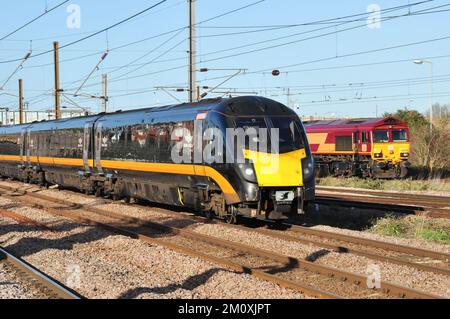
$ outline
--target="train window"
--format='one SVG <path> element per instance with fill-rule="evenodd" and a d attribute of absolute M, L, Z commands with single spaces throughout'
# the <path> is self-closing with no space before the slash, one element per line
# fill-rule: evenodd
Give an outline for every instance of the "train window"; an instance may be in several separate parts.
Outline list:
<path fill-rule="evenodd" d="M 385 143 L 389 142 L 389 134 L 388 130 L 376 130 L 374 133 L 374 142 L 377 143 Z"/>
<path fill-rule="evenodd" d="M 398 130 L 392 130 L 392 138 L 393 142 L 407 142 L 408 140 L 408 135 L 406 130 L 400 129 L 396 129 Z"/>
<path fill-rule="evenodd" d="M 297 125 L 296 124 L 293 119 L 285 117 L 272 117 L 271 120 L 274 128 L 279 128 L 279 142 L 280 152 L 286 152 L 299 149 L 304 147 L 304 142 L 301 135 Z"/>
<path fill-rule="evenodd" d="M 361 141 L 363 144 L 368 143 L 368 136 L 367 132 L 362 132 L 361 135 Z"/>

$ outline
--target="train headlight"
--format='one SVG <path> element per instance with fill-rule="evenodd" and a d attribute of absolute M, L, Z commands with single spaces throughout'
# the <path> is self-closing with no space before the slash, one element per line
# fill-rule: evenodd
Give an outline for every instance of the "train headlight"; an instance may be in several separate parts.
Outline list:
<path fill-rule="evenodd" d="M 250 177 L 254 175 L 254 170 L 251 168 L 246 168 L 244 172 L 246 176 Z"/>
<path fill-rule="evenodd" d="M 406 158 L 410 156 L 410 154 L 405 152 L 400 154 L 401 157 L 405 157 Z"/>
<path fill-rule="evenodd" d="M 376 158 L 382 158 L 383 156 L 383 154 L 381 153 L 375 153 L 374 156 Z"/>
<path fill-rule="evenodd" d="M 251 182 L 256 182 L 256 176 L 253 164 L 249 163 L 245 164 L 239 164 L 238 166 L 245 179 Z"/>
<path fill-rule="evenodd" d="M 303 176 L 303 181 L 306 182 L 314 178 L 315 172 L 315 166 L 314 159 L 312 155 L 308 155 L 310 156 L 302 160 Z"/>

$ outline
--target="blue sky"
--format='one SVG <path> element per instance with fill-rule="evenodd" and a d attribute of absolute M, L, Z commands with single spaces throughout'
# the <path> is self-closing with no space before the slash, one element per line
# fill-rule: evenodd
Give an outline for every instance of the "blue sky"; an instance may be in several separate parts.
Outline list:
<path fill-rule="evenodd" d="M 219 96 L 231 90 L 254 93 L 288 103 L 287 86 L 290 90 L 289 102 L 301 115 L 373 116 L 406 107 L 425 112 L 429 104 L 430 80 L 430 65 L 413 65 L 412 59 L 425 57 L 434 64 L 434 102 L 450 103 L 450 39 L 370 53 L 341 57 L 351 54 L 450 36 L 450 11 L 391 18 L 408 13 L 408 9 L 382 13 L 381 28 L 368 28 L 364 15 L 362 21 L 344 24 L 347 19 L 339 23 L 277 28 L 272 26 L 300 24 L 367 12 L 368 5 L 375 4 L 382 9 L 405 5 L 418 1 L 365 1 L 361 0 L 331 1 L 267 0 L 247 8 L 198 25 L 198 66 L 213 69 L 247 69 L 247 73 L 233 78 L 218 89 L 221 93 L 211 93 L 210 96 Z M 187 30 L 183 30 L 111 51 L 100 67 L 81 90 L 82 94 L 101 95 L 101 74 L 108 73 L 110 79 L 109 92 L 110 97 L 109 110 L 128 109 L 175 103 L 187 100 L 187 93 L 178 93 L 170 89 L 162 90 L 155 87 L 187 87 Z M 157 2 L 148 0 L 118 1 L 94 0 L 73 0 L 8 38 L 0 42 L 0 62 L 23 57 L 32 46 L 33 54 L 52 49 L 53 40 L 59 41 L 61 46 L 111 25 Z M 95 66 L 105 50 L 187 26 L 187 0 L 169 0 L 153 10 L 125 24 L 85 41 L 61 50 L 61 81 L 68 98 L 63 97 L 63 105 L 71 106 L 68 99 L 98 112 L 101 101 L 71 95 Z M 45 110 L 53 107 L 53 53 L 29 59 L 0 92 L 0 106 L 16 109 L 17 78 L 24 79 L 25 99 L 33 110 Z M 63 0 L 17 0 L 2 1 L 0 38 L 21 25 Z M 197 0 L 197 21 L 202 21 L 255 2 L 257 0 Z M 197 75 L 201 85 L 214 87 L 236 71 L 213 70 Z M 70 14 L 66 9 L 72 3 L 81 7 L 81 28 L 68 28 L 66 21 Z M 411 7 L 411 13 L 443 5 L 435 11 L 450 9 L 450 1 L 434 1 Z M 0 63 L 0 79 L 2 84 L 21 62 Z M 281 75 L 275 78 L 269 73 L 273 69 L 280 69 Z M 330 33 L 313 39 L 299 40 Z M 241 47 L 252 43 L 260 43 L 252 46 Z M 358 27 L 352 30 L 341 31 L 352 27 Z M 326 59 L 320 62 L 310 61 Z"/>

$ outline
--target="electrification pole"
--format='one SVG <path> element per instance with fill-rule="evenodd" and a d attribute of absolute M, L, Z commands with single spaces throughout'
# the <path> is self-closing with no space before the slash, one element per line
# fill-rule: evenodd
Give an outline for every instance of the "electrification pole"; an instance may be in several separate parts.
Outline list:
<path fill-rule="evenodd" d="M 19 79 L 19 123 L 22 124 L 24 123 L 24 119 L 23 112 L 24 114 L 23 105 L 23 83 L 22 79 Z"/>
<path fill-rule="evenodd" d="M 55 119 L 59 119 L 61 118 L 60 99 L 60 94 L 61 92 L 60 87 L 59 66 L 59 43 L 55 41 L 53 44 L 54 44 L 54 59 L 55 79 Z"/>
<path fill-rule="evenodd" d="M 195 4 L 196 0 L 189 0 L 189 43 L 190 41 L 189 50 L 189 100 L 191 103 L 197 100 L 196 97 L 197 93 L 196 76 L 196 52 L 195 23 L 196 25 Z"/>
<path fill-rule="evenodd" d="M 102 77 L 103 92 L 102 101 L 102 112 L 106 113 L 107 111 L 108 93 L 108 76 L 107 74 L 103 74 Z"/>

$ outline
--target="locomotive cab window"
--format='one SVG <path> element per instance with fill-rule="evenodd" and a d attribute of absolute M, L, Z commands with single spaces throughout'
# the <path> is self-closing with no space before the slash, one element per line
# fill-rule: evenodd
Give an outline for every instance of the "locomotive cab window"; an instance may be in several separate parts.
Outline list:
<path fill-rule="evenodd" d="M 377 143 L 388 143 L 389 141 L 389 134 L 388 130 L 375 130 L 374 135 L 374 142 Z"/>
<path fill-rule="evenodd" d="M 392 131 L 392 138 L 393 142 L 407 142 L 408 140 L 408 134 L 406 130 L 400 129 L 395 129 L 393 130 Z"/>

